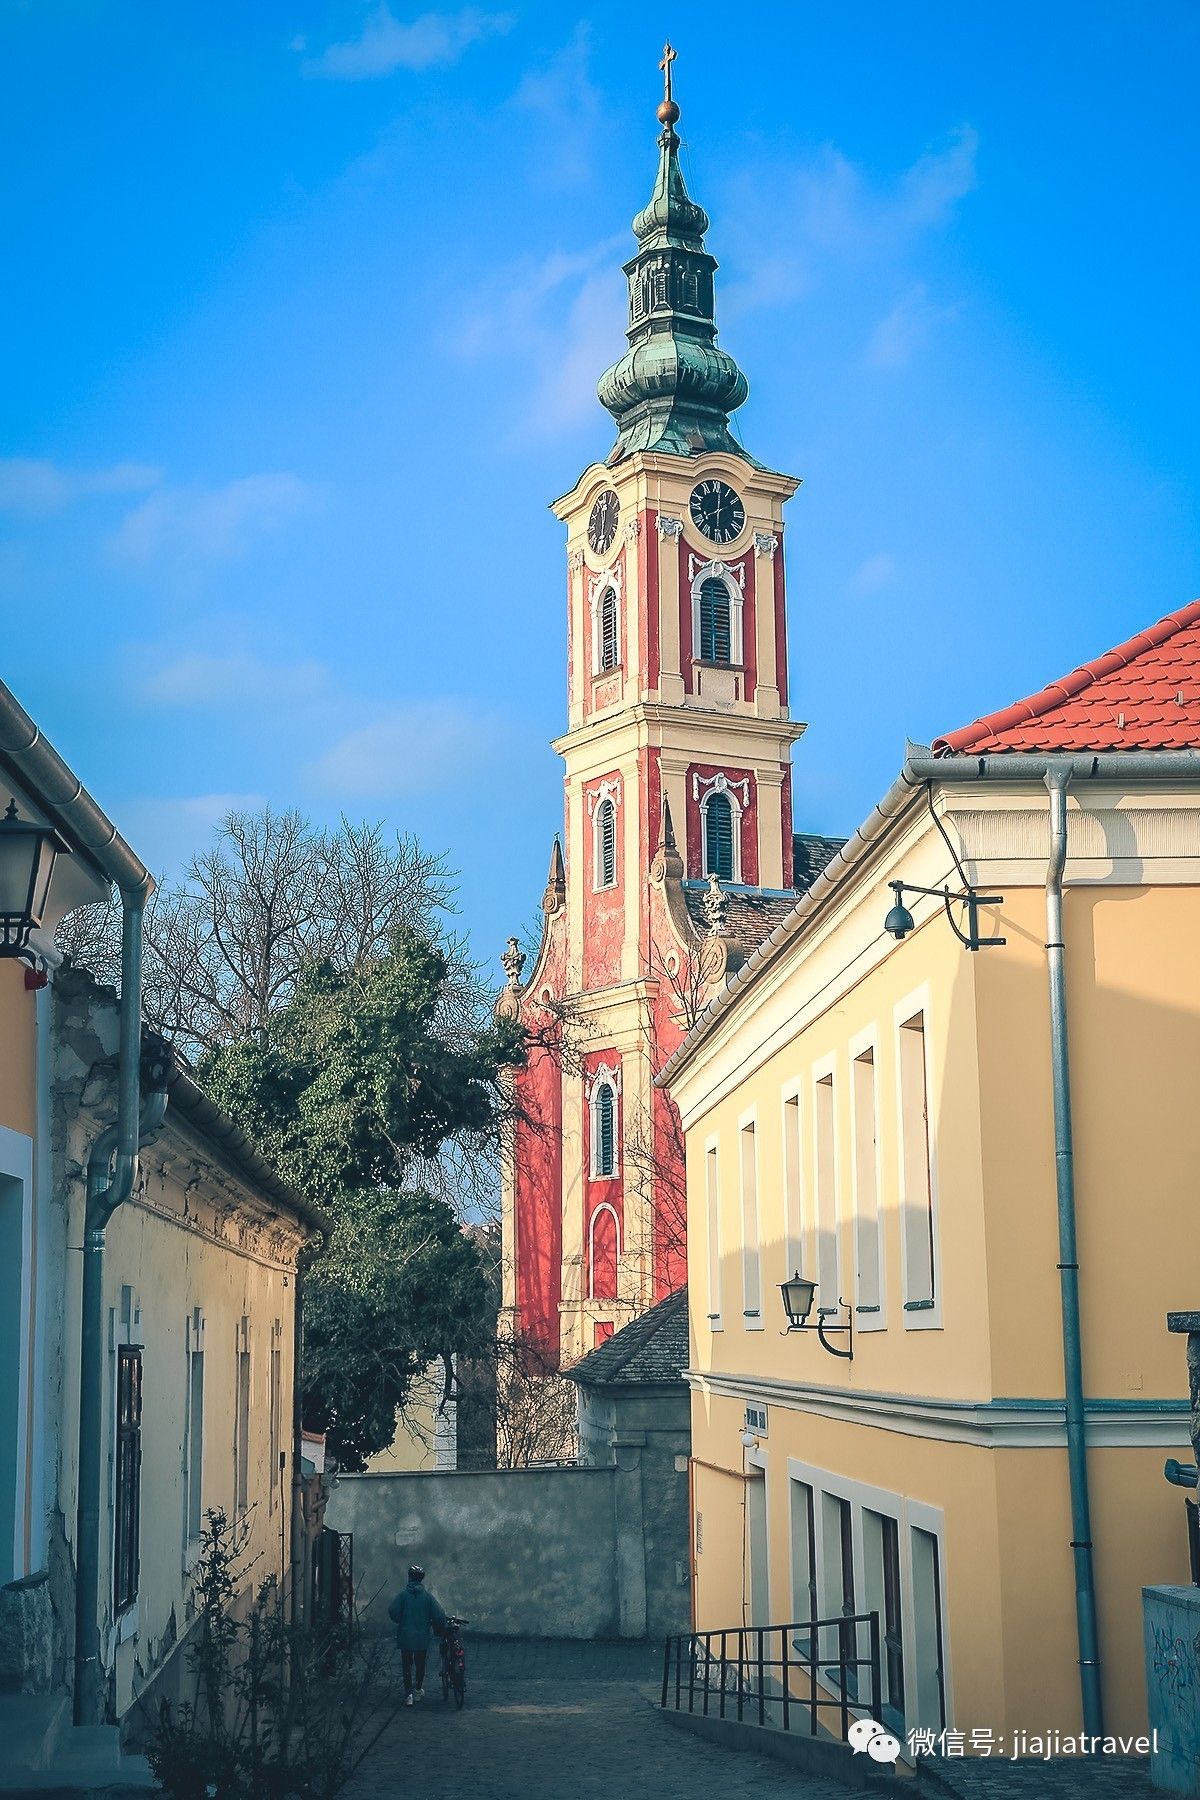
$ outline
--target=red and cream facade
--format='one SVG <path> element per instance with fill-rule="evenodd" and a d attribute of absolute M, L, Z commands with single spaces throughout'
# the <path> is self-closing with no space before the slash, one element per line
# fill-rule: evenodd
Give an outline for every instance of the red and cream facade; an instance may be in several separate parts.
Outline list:
<path fill-rule="evenodd" d="M 696 457 L 637 453 L 616 468 L 594 464 L 554 509 L 568 529 L 568 731 L 554 743 L 565 762 L 565 869 L 556 852 L 545 897 L 543 943 L 528 982 L 508 989 L 501 1006 L 518 1006 L 531 1039 L 530 1062 L 518 1081 L 518 1111 L 504 1185 L 506 1301 L 523 1329 L 566 1363 L 686 1280 L 681 1139 L 671 1102 L 652 1085 L 706 996 L 738 957 L 738 942 L 694 916 L 705 893 L 703 813 L 710 794 L 725 793 L 733 809 L 735 879 L 722 901 L 735 911 L 746 887 L 781 899 L 793 889 L 790 746 L 804 729 L 788 717 L 782 508 L 799 483 L 724 452 Z M 726 482 L 744 502 L 745 526 L 727 545 L 708 543 L 689 517 L 690 495 L 711 476 Z M 698 615 L 701 585 L 713 577 L 725 585 L 730 599 L 731 655 L 721 666 L 701 660 Z M 606 555 L 592 549 L 586 527 L 597 499 L 611 490 L 619 505 L 619 526 Z M 596 1158 L 596 1089 L 603 1083 L 613 1097 L 615 1152 L 608 1171 Z M 617 667 L 602 670 L 598 644 L 600 603 L 616 606 Z M 605 884 L 596 813 L 608 801 L 615 817 L 614 880 Z"/>

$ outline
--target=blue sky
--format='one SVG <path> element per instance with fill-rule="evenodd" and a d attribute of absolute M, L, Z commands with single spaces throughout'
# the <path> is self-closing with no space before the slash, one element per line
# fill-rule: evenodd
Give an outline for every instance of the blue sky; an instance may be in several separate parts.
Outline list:
<path fill-rule="evenodd" d="M 0 292 L 6 399 L 0 448 L 0 592 L 6 628 L 2 675 L 152 865 L 176 867 L 229 803 L 262 801 L 387 820 L 449 854 L 478 956 L 492 958 L 535 909 L 561 807 L 560 769 L 547 741 L 564 725 L 564 554 L 549 502 L 613 441 L 593 383 L 620 351 L 629 220 L 652 186 L 660 43 L 673 33 L 689 182 L 712 216 L 722 338 L 752 383 L 739 427 L 757 458 L 805 479 L 788 515 L 794 710 L 811 725 L 795 756 L 798 827 L 848 831 L 896 772 L 905 746 L 1015 698 L 1198 594 L 1198 10 L 1194 4 L 729 4 L 470 7 L 429 12 L 336 0 L 123 4 L 118 0 L 2 0 L 0 104 L 6 278 Z"/>

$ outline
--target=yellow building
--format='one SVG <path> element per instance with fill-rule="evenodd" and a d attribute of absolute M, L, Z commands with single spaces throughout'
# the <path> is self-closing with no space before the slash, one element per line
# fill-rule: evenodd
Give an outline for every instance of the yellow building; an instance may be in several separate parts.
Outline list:
<path fill-rule="evenodd" d="M 700 1629 L 878 1612 L 884 1641 L 885 1718 L 897 1728 L 964 1731 L 968 1750 L 1018 1733 L 1133 1733 L 1145 1728 L 1140 1587 L 1188 1579 L 1182 1497 L 1163 1478 L 1164 1457 L 1188 1445 L 1185 1361 L 1163 1315 L 1198 1303 L 1194 1173 L 1200 1158 L 1200 892 L 1200 602 L 1044 691 L 911 757 L 889 794 L 687 1036 L 661 1078 L 680 1107 L 687 1139 L 695 1622 Z M 796 1270 L 817 1284 L 806 1330 L 789 1332 L 780 1285 Z M 974 951 L 970 908 L 928 891 L 979 895 Z"/>

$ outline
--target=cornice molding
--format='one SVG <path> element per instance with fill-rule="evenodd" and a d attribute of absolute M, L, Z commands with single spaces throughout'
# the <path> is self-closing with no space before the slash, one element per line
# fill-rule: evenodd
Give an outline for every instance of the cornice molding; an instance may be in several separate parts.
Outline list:
<path fill-rule="evenodd" d="M 843 1389 L 776 1378 L 688 1369 L 683 1377 L 694 1390 L 714 1395 L 752 1401 L 848 1423 L 931 1440 L 963 1443 L 985 1448 L 1064 1448 L 1066 1440 L 1064 1401 L 1003 1396 L 985 1401 L 932 1398 L 884 1391 Z M 1177 1447 L 1190 1445 L 1190 1408 L 1187 1399 L 1164 1398 L 1145 1400 L 1094 1398 L 1085 1402 L 1087 1444 L 1094 1447 Z"/>

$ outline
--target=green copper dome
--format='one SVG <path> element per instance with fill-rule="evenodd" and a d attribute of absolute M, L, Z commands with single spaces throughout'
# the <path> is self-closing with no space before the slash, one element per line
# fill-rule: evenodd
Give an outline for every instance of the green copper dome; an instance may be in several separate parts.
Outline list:
<path fill-rule="evenodd" d="M 658 114 L 665 124 L 659 139 L 659 169 L 652 197 L 632 222 L 639 249 L 624 269 L 629 289 L 628 351 L 600 378 L 597 395 L 618 424 L 618 439 L 607 461 L 614 465 L 639 450 L 689 456 L 718 449 L 746 455 L 729 430 L 729 416 L 748 396 L 748 382 L 731 356 L 717 346 L 714 307 L 715 259 L 703 248 L 708 214 L 688 196 L 678 160 L 679 139 L 673 127 L 679 111 L 668 94 Z"/>

